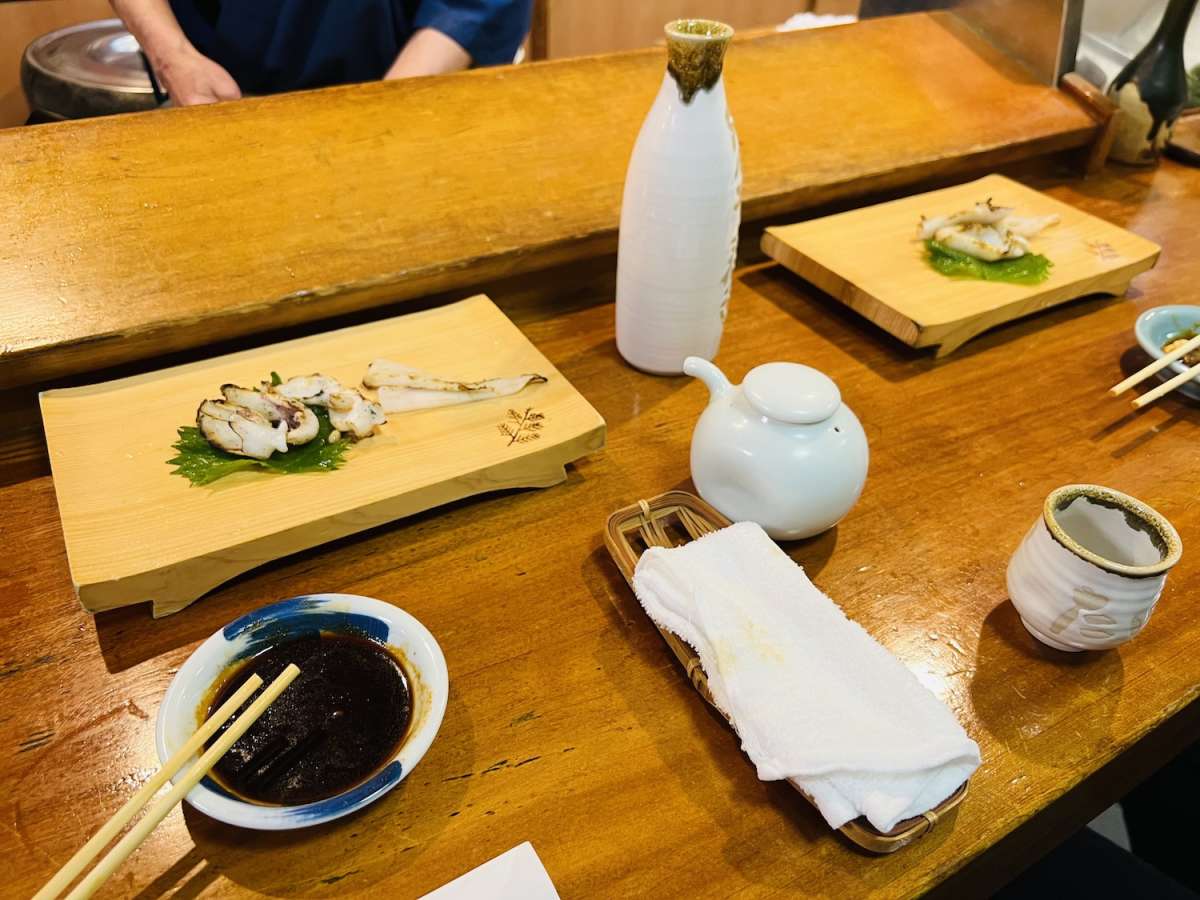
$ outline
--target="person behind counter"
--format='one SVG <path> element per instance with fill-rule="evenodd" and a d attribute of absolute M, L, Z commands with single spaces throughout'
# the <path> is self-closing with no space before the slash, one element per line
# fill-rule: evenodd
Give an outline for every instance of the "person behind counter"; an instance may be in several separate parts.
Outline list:
<path fill-rule="evenodd" d="M 114 9 L 137 40 L 164 89 L 177 105 L 193 105 L 240 98 L 244 94 L 265 94 L 345 83 L 445 73 L 469 67 L 511 63 L 530 25 L 532 0 L 111 0 Z"/>

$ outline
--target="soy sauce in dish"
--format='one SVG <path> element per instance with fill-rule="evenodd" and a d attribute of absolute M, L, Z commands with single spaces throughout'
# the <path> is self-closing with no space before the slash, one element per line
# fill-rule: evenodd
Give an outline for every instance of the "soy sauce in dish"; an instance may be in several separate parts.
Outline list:
<path fill-rule="evenodd" d="M 255 672 L 268 684 L 291 662 L 302 670 L 297 678 L 218 762 L 211 772 L 219 784 L 242 799 L 266 804 L 297 805 L 329 798 L 352 788 L 379 770 L 392 756 L 404 737 L 413 713 L 409 681 L 399 661 L 384 646 L 362 637 L 326 633 L 301 637 L 270 648 L 232 670 L 215 693 L 207 714 L 211 714 Z M 222 729 L 207 743 L 215 741 Z"/>

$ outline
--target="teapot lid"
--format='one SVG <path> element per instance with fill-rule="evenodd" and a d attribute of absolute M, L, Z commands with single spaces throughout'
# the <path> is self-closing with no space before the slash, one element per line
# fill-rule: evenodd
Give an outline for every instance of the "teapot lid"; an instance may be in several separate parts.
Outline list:
<path fill-rule="evenodd" d="M 747 374 L 742 385 L 745 397 L 754 409 L 768 418 L 792 424 L 814 424 L 824 421 L 834 414 L 841 404 L 840 393 L 835 383 L 822 372 L 801 364 L 781 362 L 759 365 Z"/>

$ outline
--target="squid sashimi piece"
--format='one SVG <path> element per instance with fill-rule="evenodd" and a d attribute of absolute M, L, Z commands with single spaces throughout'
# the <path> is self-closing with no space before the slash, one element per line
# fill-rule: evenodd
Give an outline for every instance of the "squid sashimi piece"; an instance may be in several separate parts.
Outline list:
<path fill-rule="evenodd" d="M 272 424 L 264 415 L 246 407 L 216 400 L 206 400 L 199 407 L 197 413 L 197 425 L 202 434 L 213 446 L 236 455 L 265 460 L 275 452 L 287 453 L 287 425 L 282 421 Z"/>
<path fill-rule="evenodd" d="M 385 385 L 378 389 L 379 402 L 385 412 L 394 413 L 461 404 L 513 395 L 519 392 L 530 384 L 547 382 L 546 377 L 530 374 L 505 378 L 498 378 L 476 383 L 479 387 L 468 390 L 433 390 Z"/>
<path fill-rule="evenodd" d="M 363 378 L 363 384 L 369 388 L 378 388 L 384 386 L 393 386 L 436 391 L 469 391 L 479 383 L 463 382 L 442 378 L 397 362 L 384 359 L 376 359 L 369 364 L 367 371 Z"/>
<path fill-rule="evenodd" d="M 942 228 L 935 233 L 934 240 L 947 247 L 986 261 L 1018 258 L 1028 253 L 1029 245 L 1025 238 L 1011 233 L 1000 227 L 977 224 L 961 224 Z"/>
<path fill-rule="evenodd" d="M 386 423 L 385 410 L 377 403 L 368 400 L 355 389 L 345 389 L 330 395 L 327 408 L 332 426 L 340 432 L 352 434 L 357 438 L 364 438 L 372 434 L 378 426 Z"/>
<path fill-rule="evenodd" d="M 403 364 L 384 359 L 377 359 L 370 364 L 362 382 L 368 387 L 377 388 L 387 386 L 432 391 L 471 393 L 478 392 L 498 391 L 522 379 L 526 381 L 505 393 L 514 393 L 530 383 L 544 383 L 547 378 L 536 374 L 527 374 L 505 378 L 493 378 L 476 381 L 461 381 L 439 377 Z M 489 396 L 502 396 L 506 394 L 494 393 Z"/>
<path fill-rule="evenodd" d="M 244 388 L 231 384 L 220 387 L 227 404 L 245 407 L 263 416 L 271 423 L 284 422 L 287 428 L 286 440 L 289 445 L 299 445 L 307 443 L 317 436 L 319 429 L 319 419 L 303 402 L 289 398 L 270 390 L 256 390 Z"/>
<path fill-rule="evenodd" d="M 264 383 L 264 388 L 269 388 L 283 396 L 309 405 L 327 407 L 330 396 L 343 390 L 343 386 L 334 378 L 317 373 L 306 376 L 295 376 L 280 384 L 273 387 Z"/>
<path fill-rule="evenodd" d="M 1002 225 L 1012 234 L 1026 238 L 1034 237 L 1046 228 L 1056 224 L 1061 220 L 1057 213 L 1040 217 L 1025 217 L 1010 215 L 1002 220 Z"/>
<path fill-rule="evenodd" d="M 922 217 L 919 229 L 919 238 L 926 240 L 934 237 L 938 231 L 947 227 L 965 224 L 996 225 L 1000 223 L 1013 212 L 1013 208 L 995 206 L 989 198 L 968 210 L 964 210 L 948 216 Z"/>
<path fill-rule="evenodd" d="M 339 432 L 351 434 L 358 439 L 370 436 L 378 426 L 386 423 L 387 419 L 380 405 L 364 397 L 358 390 L 344 386 L 334 378 L 317 373 L 306 376 L 296 376 L 274 387 L 274 392 L 308 405 L 324 407 L 328 411 L 331 425 Z"/>
<path fill-rule="evenodd" d="M 932 239 L 945 246 L 985 261 L 995 261 L 1018 258 L 1030 252 L 1029 239 L 1059 221 L 1059 216 L 1025 217 L 1014 215 L 1014 208 L 995 206 L 990 198 L 971 208 L 949 216 L 931 217 L 922 216 L 918 231 L 920 238 L 925 240 Z"/>
<path fill-rule="evenodd" d="M 378 359 L 371 363 L 363 380 L 365 385 L 378 389 L 379 401 L 385 412 L 401 412 L 459 404 L 514 395 L 529 385 L 548 381 L 544 376 L 532 373 L 477 381 L 457 381 L 438 377 L 389 360 Z"/>

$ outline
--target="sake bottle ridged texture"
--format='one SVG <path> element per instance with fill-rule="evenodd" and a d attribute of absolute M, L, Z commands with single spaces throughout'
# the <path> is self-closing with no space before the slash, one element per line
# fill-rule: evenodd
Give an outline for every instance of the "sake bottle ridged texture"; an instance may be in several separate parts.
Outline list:
<path fill-rule="evenodd" d="M 718 351 L 730 294 L 740 220 L 741 169 L 738 140 L 727 105 L 722 73 L 725 51 L 734 31 L 729 26 L 706 20 L 681 20 L 667 25 L 668 67 L 656 99 L 639 133 L 627 171 L 620 222 L 616 299 L 616 330 L 618 351 L 633 367 L 656 374 L 678 374 L 688 355 L 711 359 Z"/>

